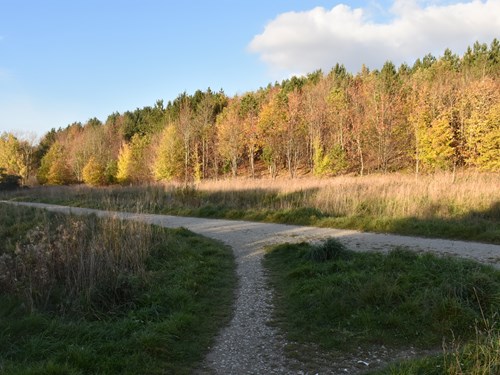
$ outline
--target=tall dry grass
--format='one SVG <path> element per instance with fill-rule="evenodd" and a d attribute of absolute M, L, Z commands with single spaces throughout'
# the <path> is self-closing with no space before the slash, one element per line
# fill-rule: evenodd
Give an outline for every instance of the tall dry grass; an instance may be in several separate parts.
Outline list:
<path fill-rule="evenodd" d="M 455 174 L 446 173 L 418 176 L 403 174 L 371 175 L 362 177 L 344 176 L 327 179 L 308 178 L 284 179 L 230 179 L 214 181 L 205 181 L 188 187 L 176 184 L 158 184 L 143 186 L 115 186 L 103 188 L 90 188 L 85 186 L 61 187 L 46 187 L 2 195 L 8 199 L 31 200 L 112 210 L 121 210 L 133 212 L 164 213 L 188 216 L 218 217 L 344 228 L 373 231 L 500 243 L 500 174 L 466 171 Z"/>
<path fill-rule="evenodd" d="M 55 221 L 42 223 L 29 231 L 23 240 L 17 243 L 14 252 L 6 252 L 0 255 L 0 285 L 4 291 L 22 298 L 28 311 L 39 309 L 48 309 L 63 313 L 68 310 L 95 309 L 105 309 L 131 301 L 134 286 L 132 280 L 143 275 L 153 238 L 151 226 L 134 222 L 115 219 L 100 219 L 94 216 L 88 217 L 56 217 Z"/>
<path fill-rule="evenodd" d="M 263 180 L 239 179 L 204 182 L 197 186 L 199 190 L 209 193 L 225 193 L 226 203 L 234 199 L 231 195 L 240 192 L 271 192 L 277 195 L 272 208 L 281 209 L 291 209 L 303 207 L 312 207 L 334 216 L 370 215 L 397 218 L 413 217 L 422 218 L 436 217 L 443 218 L 451 218 L 476 212 L 485 212 L 496 208 L 497 214 L 500 208 L 496 207 L 500 201 L 500 175 L 474 172 L 464 172 L 456 175 L 444 173 L 416 177 L 412 175 L 399 174 L 373 175 L 362 177 L 345 176 L 328 179 L 301 178 L 288 180 Z M 262 207 L 270 201 L 260 200 Z"/>

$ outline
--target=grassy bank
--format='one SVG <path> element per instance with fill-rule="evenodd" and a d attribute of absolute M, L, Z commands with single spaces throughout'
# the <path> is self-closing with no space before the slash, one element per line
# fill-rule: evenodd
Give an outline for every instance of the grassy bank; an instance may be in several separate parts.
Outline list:
<path fill-rule="evenodd" d="M 119 374 L 191 373 L 199 364 L 218 331 L 230 319 L 235 281 L 234 264 L 231 251 L 217 242 L 203 238 L 183 229 L 171 230 L 127 221 L 58 215 L 29 208 L 0 205 L 0 373 L 5 374 L 71 374 L 94 373 Z"/>
<path fill-rule="evenodd" d="M 482 336 L 482 347 L 472 344 L 454 352 L 472 360 L 473 355 L 465 352 L 491 347 L 498 349 L 498 312 L 500 308 L 500 271 L 471 261 L 451 258 L 440 258 L 430 254 L 418 254 L 402 249 L 392 251 L 388 254 L 351 252 L 332 239 L 321 245 L 280 245 L 266 254 L 264 263 L 269 272 L 272 284 L 276 290 L 276 323 L 285 331 L 289 338 L 307 348 L 308 344 L 313 343 L 328 351 L 338 350 L 348 352 L 359 347 L 364 348 L 385 346 L 391 348 L 407 348 L 411 346 L 422 349 L 440 348 L 444 340 L 449 345 L 468 342 Z M 384 373 L 404 374 L 429 373 L 443 374 L 468 372 L 443 370 L 443 363 L 447 362 L 448 370 L 457 364 L 448 357 L 444 358 L 433 358 L 394 367 Z M 484 334 L 477 335 L 478 330 L 492 333 L 484 342 Z M 500 356 L 494 349 L 490 351 L 496 360 Z M 434 372 L 422 371 L 426 367 L 432 368 Z"/>
<path fill-rule="evenodd" d="M 484 174 L 470 172 L 455 175 L 443 174 L 416 177 L 409 175 L 375 175 L 363 177 L 340 177 L 331 179 L 249 180 L 206 181 L 194 187 L 186 188 L 173 185 L 156 185 L 141 187 L 111 187 L 98 189 L 85 187 L 50 187 L 25 190 L 0 196 L 4 199 L 31 200 L 96 208 L 219 218 L 238 219 L 343 228 L 410 235 L 480 241 L 500 244 L 500 176 L 496 174 Z"/>

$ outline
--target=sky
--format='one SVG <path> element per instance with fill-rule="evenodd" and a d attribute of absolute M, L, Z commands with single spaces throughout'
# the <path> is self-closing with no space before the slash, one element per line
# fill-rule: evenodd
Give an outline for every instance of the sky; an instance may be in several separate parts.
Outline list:
<path fill-rule="evenodd" d="M 179 0 L 0 0 L 0 133 L 10 131 L 20 135 L 33 133 L 40 136 L 50 130 L 95 117 L 104 122 L 109 114 L 153 105 L 158 99 L 173 100 L 182 92 L 193 93 L 198 89 L 222 90 L 231 96 L 264 87 L 269 83 L 321 69 L 327 73 L 337 62 L 344 64 L 351 73 L 358 73 L 363 63 L 371 69 L 380 68 L 387 59 L 398 65 L 404 62 L 409 64 L 428 53 L 439 57 L 447 47 L 460 55 L 477 40 L 489 44 L 495 37 L 500 39 L 500 0 L 368 0 L 344 1 L 312 0 Z"/>

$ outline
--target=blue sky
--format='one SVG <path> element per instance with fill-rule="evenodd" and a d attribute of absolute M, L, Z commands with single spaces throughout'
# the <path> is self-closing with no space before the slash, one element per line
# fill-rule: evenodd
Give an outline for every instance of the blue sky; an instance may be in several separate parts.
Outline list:
<path fill-rule="evenodd" d="M 74 121 L 85 122 L 94 116 L 104 121 L 109 114 L 154 104 L 157 99 L 171 100 L 184 90 L 191 94 L 197 89 L 222 89 L 230 95 L 256 89 L 272 81 L 322 68 L 327 70 L 338 61 L 344 63 L 352 71 L 358 71 L 361 61 L 376 69 L 381 58 L 412 62 L 424 52 L 440 53 L 446 45 L 459 52 L 476 39 L 489 43 L 500 28 L 499 15 L 491 15 L 498 8 L 500 0 L 465 2 L 461 8 L 456 6 L 457 1 L 421 1 L 415 0 L 371 1 L 256 0 L 252 1 L 202 0 L 167 1 L 153 0 L 44 0 L 0 0 L 0 131 L 33 132 L 41 135 L 52 128 L 63 127 Z M 467 14 L 479 21 L 463 32 L 464 28 L 445 21 L 437 27 L 432 21 L 449 14 L 455 8 L 457 21 Z M 422 38 L 415 35 L 420 27 L 430 31 Z M 490 19 L 484 21 L 484 14 L 489 14 Z M 416 43 L 408 41 L 413 34 Z M 423 17 L 427 24 L 418 24 Z"/>

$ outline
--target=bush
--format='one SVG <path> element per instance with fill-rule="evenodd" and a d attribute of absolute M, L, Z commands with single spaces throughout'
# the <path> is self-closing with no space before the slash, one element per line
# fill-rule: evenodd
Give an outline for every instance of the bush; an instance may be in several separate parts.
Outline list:
<path fill-rule="evenodd" d="M 21 177 L 17 175 L 14 175 L 5 173 L 5 169 L 4 168 L 0 168 L 0 191 L 3 190 L 12 190 L 17 189 L 20 185 Z"/>

